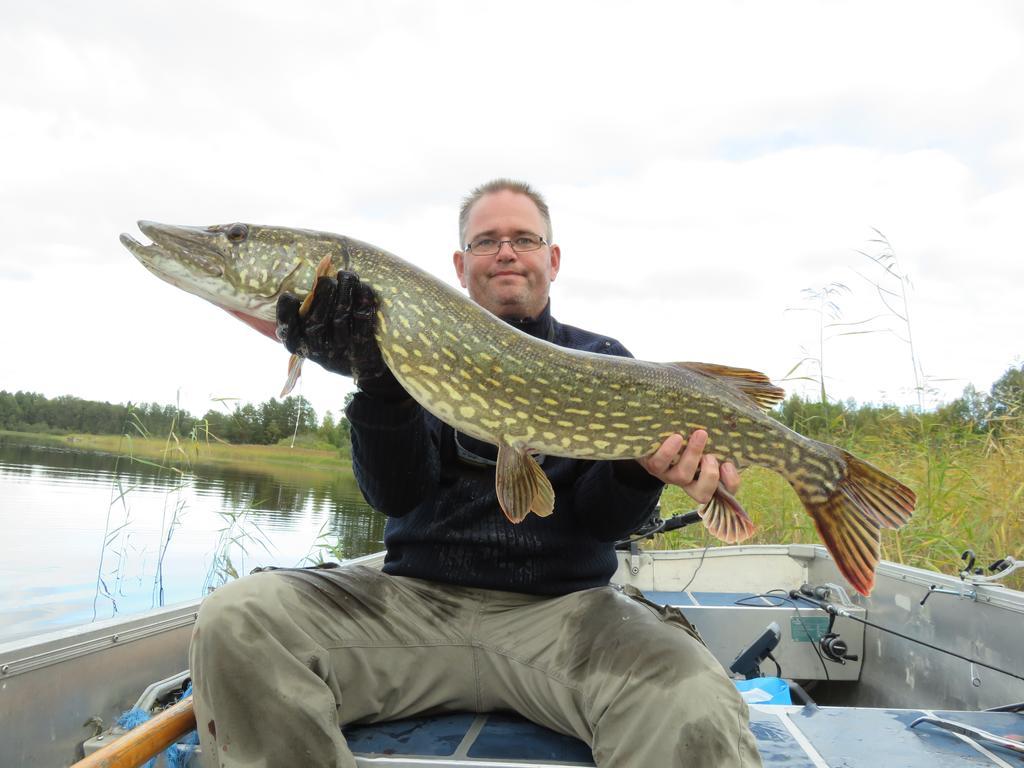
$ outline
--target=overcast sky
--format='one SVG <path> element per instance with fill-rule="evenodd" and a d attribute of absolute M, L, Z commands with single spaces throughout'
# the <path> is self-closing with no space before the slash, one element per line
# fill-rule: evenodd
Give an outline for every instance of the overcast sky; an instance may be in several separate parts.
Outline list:
<path fill-rule="evenodd" d="M 564 260 L 551 298 L 559 320 L 617 337 L 641 359 L 706 361 L 756 368 L 780 380 L 804 357 L 818 358 L 818 318 L 802 291 L 841 282 L 851 290 L 836 299 L 844 322 L 886 313 L 868 279 L 883 275 L 859 250 L 878 255 L 875 228 L 888 238 L 908 287 L 910 331 L 935 404 L 956 397 L 969 382 L 983 389 L 1024 355 L 1024 252 L 1024 5 L 1011 2 L 632 3 L 584 2 L 504 3 L 4 2 L 0 32 L 0 301 L 5 318 L 0 388 L 114 401 L 179 401 L 198 416 L 225 398 L 259 402 L 279 393 L 288 353 L 218 309 L 153 278 L 117 242 L 140 219 L 203 225 L 240 221 L 330 230 L 378 244 L 452 282 L 459 199 L 472 187 L 499 175 L 527 179 L 547 196 Z M 824 340 L 825 385 L 832 396 L 866 401 L 915 402 L 907 324 L 891 315 L 857 327 L 878 332 Z M 309 365 L 299 389 L 320 411 L 339 408 L 351 383 Z M 813 363 L 791 375 L 816 375 Z"/>

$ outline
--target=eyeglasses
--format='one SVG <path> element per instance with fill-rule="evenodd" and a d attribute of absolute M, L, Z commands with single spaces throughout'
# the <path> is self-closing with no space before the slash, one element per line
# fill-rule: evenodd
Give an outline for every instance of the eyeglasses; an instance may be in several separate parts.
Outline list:
<path fill-rule="evenodd" d="M 488 256 L 498 254 L 503 243 L 508 243 L 515 253 L 525 253 L 535 251 L 547 244 L 546 240 L 541 236 L 530 234 L 520 234 L 510 239 L 501 240 L 490 237 L 480 237 L 465 246 L 465 250 L 481 256 Z"/>

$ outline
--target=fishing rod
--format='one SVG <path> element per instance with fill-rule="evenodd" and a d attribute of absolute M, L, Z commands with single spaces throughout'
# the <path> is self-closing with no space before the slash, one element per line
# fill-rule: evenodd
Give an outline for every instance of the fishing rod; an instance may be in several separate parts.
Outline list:
<path fill-rule="evenodd" d="M 695 509 L 685 513 L 676 514 L 668 518 L 660 518 L 660 504 L 652 513 L 651 517 L 625 538 L 616 542 L 615 548 L 619 550 L 629 550 L 630 546 L 642 540 L 650 538 L 659 533 L 665 533 L 685 527 L 700 522 L 702 518 L 700 512 Z"/>
<path fill-rule="evenodd" d="M 824 600 L 827 590 L 805 584 L 798 590 L 788 591 L 789 601 L 803 600 L 828 613 L 830 617 L 828 634 L 834 638 L 825 651 L 825 656 L 838 663 L 857 659 L 846 654 L 846 644 L 831 632 L 835 618 L 841 616 L 934 650 L 1023 681 L 1023 676 L 907 635 L 854 615 L 848 611 Z M 657 508 L 650 520 L 630 537 L 616 543 L 616 549 L 633 550 L 639 541 L 654 535 L 688 526 L 700 521 L 701 517 L 697 509 L 665 519 L 660 519 Z M 966 550 L 961 557 L 969 563 L 960 578 L 964 579 L 969 573 L 973 581 L 988 581 L 1002 578 L 1018 568 L 1024 568 L 1024 563 L 1008 557 L 994 563 L 989 569 L 997 575 L 981 578 L 981 569 L 973 569 L 975 560 L 973 551 Z M 767 598 L 785 599 L 779 594 L 768 592 L 760 596 Z M 921 602 L 922 606 L 929 596 L 940 589 L 933 585 Z M 1008 711 L 1021 711 L 1024 707 L 1024 701 L 1015 708 Z M 828 678 L 828 672 L 820 653 L 819 656 Z M 703 565 L 705 550 L 697 569 Z M 784 590 L 777 591 L 786 594 Z"/>
<path fill-rule="evenodd" d="M 972 664 L 1024 681 L 1024 676 L 995 666 L 987 663 L 935 645 L 923 640 L 918 639 L 854 615 L 847 610 L 822 599 L 825 593 L 822 588 L 814 588 L 806 584 L 798 590 L 788 591 L 789 599 L 793 601 L 802 600 L 817 607 L 830 615 L 834 621 L 835 617 L 841 617 L 850 619 L 879 630 L 942 653 L 958 658 Z"/>

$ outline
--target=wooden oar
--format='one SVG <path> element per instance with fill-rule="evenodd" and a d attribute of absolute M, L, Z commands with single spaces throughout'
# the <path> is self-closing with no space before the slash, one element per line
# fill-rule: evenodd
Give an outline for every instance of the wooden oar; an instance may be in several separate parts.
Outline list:
<path fill-rule="evenodd" d="M 72 766 L 72 768 L 136 768 L 158 754 L 197 726 L 193 706 L 193 697 L 189 695 L 178 702 Z"/>

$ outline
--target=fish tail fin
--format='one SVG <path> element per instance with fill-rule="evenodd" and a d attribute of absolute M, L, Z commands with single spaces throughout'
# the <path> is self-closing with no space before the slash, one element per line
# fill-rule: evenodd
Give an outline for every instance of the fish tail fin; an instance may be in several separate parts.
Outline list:
<path fill-rule="evenodd" d="M 913 512 L 917 497 L 910 489 L 869 463 L 837 448 L 845 463 L 845 472 L 838 484 L 824 501 L 819 488 L 794 486 L 841 573 L 860 594 L 868 596 L 874 586 L 876 569 L 880 556 L 880 531 L 882 527 L 896 529 L 907 523 Z"/>
<path fill-rule="evenodd" d="M 296 384 L 301 374 L 302 365 L 304 358 L 294 354 L 289 358 L 288 369 L 288 373 L 286 381 L 281 392 L 280 397 L 284 397 L 292 391 Z"/>
<path fill-rule="evenodd" d="M 735 544 L 746 540 L 755 532 L 756 526 L 735 497 L 727 491 L 720 482 L 712 499 L 703 506 L 699 511 L 704 526 L 711 534 L 720 540 L 730 544 Z"/>

